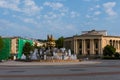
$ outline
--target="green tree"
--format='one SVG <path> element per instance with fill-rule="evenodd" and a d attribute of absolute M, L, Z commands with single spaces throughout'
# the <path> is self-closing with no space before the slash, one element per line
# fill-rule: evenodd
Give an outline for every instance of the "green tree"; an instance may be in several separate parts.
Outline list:
<path fill-rule="evenodd" d="M 57 41 L 56 39 L 56 47 L 59 48 L 63 48 L 64 38 L 65 37 L 60 37 L 60 39 L 59 37 Z"/>
<path fill-rule="evenodd" d="M 0 35 L 0 50 L 3 48 L 4 44 L 2 37 Z"/>
<path fill-rule="evenodd" d="M 103 54 L 104 56 L 108 56 L 112 57 L 112 56 L 116 51 L 116 50 L 113 46 L 109 45 L 108 45 L 104 47 Z"/>
<path fill-rule="evenodd" d="M 33 50 L 33 46 L 28 42 L 27 41 L 23 47 L 23 53 L 26 57 L 27 60 L 29 60 L 30 52 L 31 51 Z"/>

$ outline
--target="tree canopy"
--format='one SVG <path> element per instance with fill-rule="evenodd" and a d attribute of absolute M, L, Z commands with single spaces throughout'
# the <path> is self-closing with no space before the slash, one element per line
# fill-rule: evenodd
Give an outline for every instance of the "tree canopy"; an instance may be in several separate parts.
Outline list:
<path fill-rule="evenodd" d="M 26 57 L 26 59 L 28 59 L 30 54 L 30 50 L 31 52 L 33 48 L 33 46 L 28 42 L 27 41 L 23 47 L 23 53 Z"/>
<path fill-rule="evenodd" d="M 59 48 L 63 48 L 64 38 L 65 37 L 60 37 L 60 39 L 59 37 L 57 41 L 56 39 L 56 47 Z"/>
<path fill-rule="evenodd" d="M 0 51 L 2 49 L 4 45 L 2 37 L 0 35 Z"/>
<path fill-rule="evenodd" d="M 104 47 L 103 54 L 105 56 L 112 56 L 116 51 L 116 50 L 113 46 L 109 45 L 108 45 Z"/>

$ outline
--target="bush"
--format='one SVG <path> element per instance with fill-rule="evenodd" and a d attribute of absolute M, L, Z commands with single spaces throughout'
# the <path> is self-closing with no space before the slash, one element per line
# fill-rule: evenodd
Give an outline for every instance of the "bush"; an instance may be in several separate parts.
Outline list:
<path fill-rule="evenodd" d="M 108 60 L 115 59 L 115 57 L 107 56 L 103 56 L 102 59 L 107 59 Z"/>
<path fill-rule="evenodd" d="M 116 50 L 113 46 L 109 45 L 108 45 L 104 47 L 103 54 L 105 56 L 111 56 L 112 57 L 116 51 Z"/>
<path fill-rule="evenodd" d="M 119 59 L 120 57 L 120 55 L 117 51 L 114 55 L 115 58 Z"/>

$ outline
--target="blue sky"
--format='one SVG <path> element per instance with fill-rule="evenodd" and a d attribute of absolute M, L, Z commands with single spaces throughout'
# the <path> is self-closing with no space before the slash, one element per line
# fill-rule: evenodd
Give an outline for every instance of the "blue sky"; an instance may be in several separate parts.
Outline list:
<path fill-rule="evenodd" d="M 85 31 L 94 29 L 99 30 L 107 30 L 109 35 L 113 35 L 120 36 L 120 27 L 119 29 L 120 21 L 120 0 L 0 0 L 0 35 L 3 36 L 18 36 L 30 38 L 42 39 L 46 39 L 47 34 L 52 34 L 56 39 L 62 36 L 67 37 L 72 36 L 76 34 L 81 34 L 81 31 Z"/>

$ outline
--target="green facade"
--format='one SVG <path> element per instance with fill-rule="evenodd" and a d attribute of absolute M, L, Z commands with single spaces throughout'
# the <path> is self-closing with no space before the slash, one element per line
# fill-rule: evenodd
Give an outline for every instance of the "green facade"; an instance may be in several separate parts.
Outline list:
<path fill-rule="evenodd" d="M 4 45 L 2 49 L 0 51 L 0 60 L 7 60 L 12 56 L 11 53 L 11 42 L 12 38 L 3 38 Z M 22 38 L 18 38 L 18 40 L 16 44 L 17 44 L 17 56 L 16 54 L 17 58 L 17 59 L 21 59 L 23 47 L 26 42 L 30 42 L 31 44 L 32 45 L 33 45 L 33 41 L 31 40 L 26 39 Z M 15 43 L 14 42 L 14 44 L 15 44 Z"/>
<path fill-rule="evenodd" d="M 5 60 L 9 59 L 10 55 L 11 47 L 11 39 L 9 38 L 3 38 L 4 45 L 1 51 L 0 52 L 0 60 Z"/>
<path fill-rule="evenodd" d="M 32 46 L 33 42 L 34 41 L 26 39 L 18 38 L 18 50 L 17 59 L 21 59 L 23 47 L 26 42 L 30 42 Z"/>

